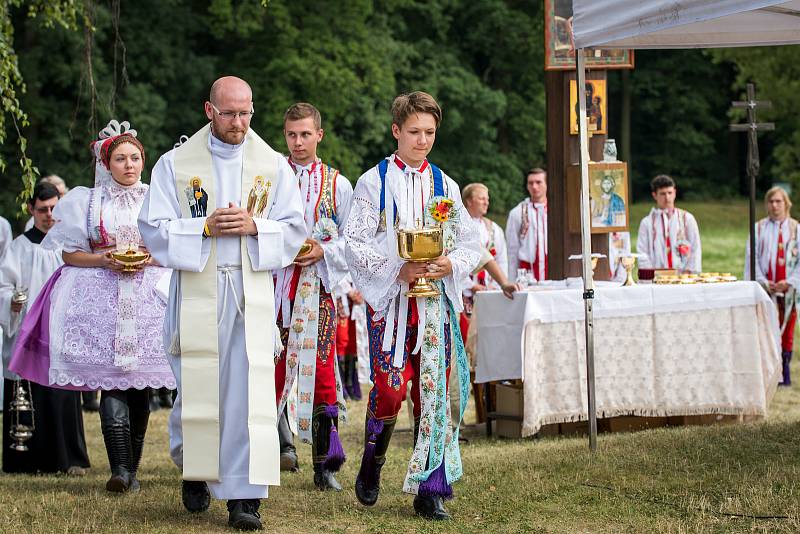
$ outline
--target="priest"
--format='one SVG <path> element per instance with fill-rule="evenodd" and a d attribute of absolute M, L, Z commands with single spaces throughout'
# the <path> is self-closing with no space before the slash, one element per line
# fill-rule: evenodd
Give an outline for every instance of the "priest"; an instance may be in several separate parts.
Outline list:
<path fill-rule="evenodd" d="M 54 223 L 53 209 L 61 196 L 54 185 L 41 181 L 34 189 L 27 207 L 34 220 L 33 226 L 13 241 L 0 266 L 0 323 L 4 331 L 3 355 L 4 388 L 2 470 L 8 473 L 62 472 L 72 475 L 82 475 L 90 465 L 86 447 L 81 409 L 81 392 L 53 388 L 20 379 L 8 369 L 17 334 L 28 305 L 32 304 L 49 278 L 63 263 L 61 250 L 44 250 L 40 244 Z M 10 405 L 20 391 L 32 401 L 34 418 L 33 436 L 24 443 L 28 450 L 12 449 L 13 440 L 10 434 L 16 415 Z M 21 302 L 22 295 L 28 296 L 25 303 Z"/>
<path fill-rule="evenodd" d="M 178 147 L 162 156 L 153 169 L 151 185 L 139 216 L 139 229 L 156 262 L 173 269 L 164 328 L 165 346 L 178 382 L 178 393 L 169 422 L 171 456 L 183 473 L 182 499 L 189 512 L 201 512 L 209 507 L 209 489 L 214 498 L 227 500 L 230 526 L 242 530 L 262 529 L 258 508 L 270 485 L 279 485 L 279 456 L 274 383 L 274 357 L 280 344 L 275 323 L 272 272 L 292 263 L 307 235 L 295 176 L 285 159 L 249 128 L 254 109 L 251 88 L 244 80 L 229 76 L 215 80 L 203 109 L 209 123 Z"/>

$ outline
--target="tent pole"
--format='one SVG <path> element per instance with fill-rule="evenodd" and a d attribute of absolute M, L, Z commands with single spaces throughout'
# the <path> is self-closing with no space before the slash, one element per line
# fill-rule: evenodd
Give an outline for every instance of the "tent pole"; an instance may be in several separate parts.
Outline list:
<path fill-rule="evenodd" d="M 589 428 L 589 447 L 592 452 L 596 451 L 597 431 L 597 424 L 595 400 L 594 350 L 593 329 L 593 304 L 594 292 L 593 273 L 591 263 L 590 203 L 589 194 L 589 161 L 588 130 L 585 88 L 585 62 L 583 49 L 576 49 L 577 69 L 577 92 L 579 108 L 579 115 L 581 183 L 581 206 L 582 275 L 584 286 L 586 354 L 587 396 Z"/>

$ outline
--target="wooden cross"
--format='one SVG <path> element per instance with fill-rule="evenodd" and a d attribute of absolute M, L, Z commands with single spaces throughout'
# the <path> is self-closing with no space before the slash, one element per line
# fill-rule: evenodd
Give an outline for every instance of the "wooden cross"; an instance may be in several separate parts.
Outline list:
<path fill-rule="evenodd" d="M 775 129 L 774 123 L 758 123 L 756 117 L 757 108 L 767 109 L 771 107 L 771 101 L 759 101 L 755 99 L 755 87 L 754 83 L 747 83 L 747 101 L 732 101 L 733 108 L 747 108 L 747 124 L 730 124 L 730 132 L 748 132 L 747 174 L 749 179 L 750 191 L 750 279 L 755 281 L 755 229 L 756 181 L 760 168 L 760 164 L 757 140 L 757 132 L 762 131 L 770 131 Z"/>

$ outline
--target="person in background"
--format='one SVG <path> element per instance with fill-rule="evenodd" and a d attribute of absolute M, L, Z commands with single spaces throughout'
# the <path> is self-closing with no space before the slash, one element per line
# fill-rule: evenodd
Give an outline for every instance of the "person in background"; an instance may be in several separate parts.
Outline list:
<path fill-rule="evenodd" d="M 524 269 L 532 273 L 533 278 L 537 281 L 542 281 L 548 279 L 547 258 L 548 253 L 547 204 L 547 172 L 541 168 L 534 168 L 525 173 L 525 186 L 529 196 L 512 209 L 509 215 L 506 227 L 506 238 L 508 253 L 508 278 L 513 281 L 520 282 L 517 278 L 518 269 Z"/>
<path fill-rule="evenodd" d="M 33 305 L 41 290 L 51 276 L 63 263 L 61 249 L 47 250 L 39 246 L 55 222 L 53 211 L 60 196 L 54 186 L 46 182 L 40 182 L 35 187 L 27 209 L 33 216 L 34 226 L 14 240 L 0 267 L 0 322 L 4 331 L 3 358 L 5 414 L 3 421 L 2 467 L 4 472 L 11 473 L 63 472 L 72 475 L 82 475 L 90 465 L 85 441 L 80 392 L 50 387 L 23 380 L 7 369 L 15 347 L 18 330 L 29 306 Z M 34 412 L 33 436 L 24 443 L 29 450 L 12 449 L 11 431 L 14 413 L 10 406 L 18 386 L 30 396 Z M 28 300 L 24 303 L 14 298 L 24 291 Z"/>
<path fill-rule="evenodd" d="M 800 253 L 800 236 L 798 232 L 798 221 L 790 216 L 792 203 L 786 191 L 778 185 L 768 190 L 765 196 L 767 216 L 756 223 L 756 239 L 755 280 L 763 285 L 777 306 L 781 337 L 782 361 L 782 378 L 780 385 L 791 386 L 790 365 L 792 358 L 794 333 L 797 316 L 798 287 L 800 287 L 800 263 L 797 258 Z M 750 280 L 750 246 L 749 239 L 746 246 L 745 263 L 745 278 Z"/>
<path fill-rule="evenodd" d="M 677 190 L 675 181 L 667 175 L 657 175 L 651 182 L 651 193 L 656 205 L 640 223 L 637 242 L 637 253 L 644 255 L 639 258 L 639 269 L 674 269 L 680 272 L 700 273 L 702 269 L 702 257 L 700 235 L 697 223 L 692 214 L 675 206 Z"/>

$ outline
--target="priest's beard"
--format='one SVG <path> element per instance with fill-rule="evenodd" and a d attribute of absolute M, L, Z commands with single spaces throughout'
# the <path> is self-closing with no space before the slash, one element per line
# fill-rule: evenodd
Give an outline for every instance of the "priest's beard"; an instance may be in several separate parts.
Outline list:
<path fill-rule="evenodd" d="M 246 126 L 235 126 L 231 124 L 222 124 L 215 120 L 212 120 L 212 133 L 216 138 L 225 143 L 232 145 L 237 145 L 243 142 L 243 141 L 248 129 Z"/>

